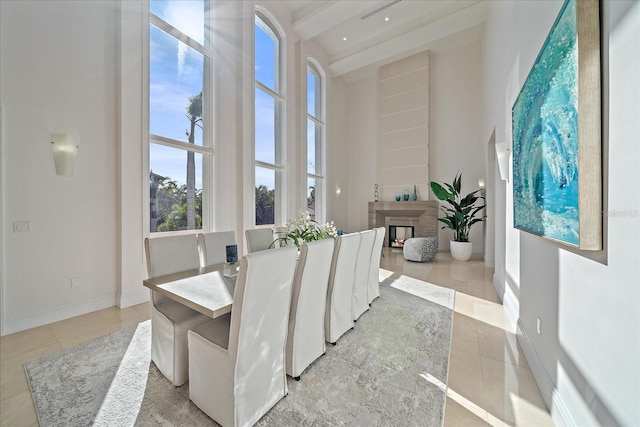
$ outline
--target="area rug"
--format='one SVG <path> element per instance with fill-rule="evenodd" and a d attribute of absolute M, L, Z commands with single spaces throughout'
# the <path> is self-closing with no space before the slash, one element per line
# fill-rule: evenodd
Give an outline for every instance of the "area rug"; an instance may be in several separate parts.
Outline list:
<path fill-rule="evenodd" d="M 335 346 L 327 345 L 327 353 L 311 365 L 297 382 L 287 376 L 289 393 L 256 424 L 260 426 L 326 425 L 331 426 L 441 426 L 443 421 L 453 313 L 454 291 L 400 275 L 393 275 L 384 280 L 380 288 L 380 297 L 373 302 L 371 309 L 361 316 L 354 329 L 346 333 Z M 150 361 L 150 320 L 136 326 L 25 364 L 26 373 L 41 426 L 129 426 L 133 425 L 194 426 L 218 425 L 188 399 L 188 383 L 180 387 L 173 387 Z"/>

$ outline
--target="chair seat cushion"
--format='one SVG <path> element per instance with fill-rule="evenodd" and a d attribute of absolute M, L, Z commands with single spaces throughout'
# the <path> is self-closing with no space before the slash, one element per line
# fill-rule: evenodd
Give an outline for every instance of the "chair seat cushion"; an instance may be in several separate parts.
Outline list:
<path fill-rule="evenodd" d="M 438 250 L 438 241 L 437 237 L 428 237 L 424 238 L 410 238 L 404 241 L 403 250 L 403 255 L 406 260 L 418 262 L 431 262 L 434 260 Z"/>

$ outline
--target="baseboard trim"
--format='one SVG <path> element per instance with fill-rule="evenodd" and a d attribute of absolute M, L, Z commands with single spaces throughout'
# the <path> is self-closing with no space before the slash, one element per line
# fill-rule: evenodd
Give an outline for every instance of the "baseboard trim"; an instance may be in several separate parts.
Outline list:
<path fill-rule="evenodd" d="M 131 307 L 131 306 L 147 302 L 150 300 L 150 294 L 149 289 L 143 287 L 135 292 L 129 292 L 125 294 L 120 294 L 117 296 L 117 300 L 119 303 L 118 307 L 122 309 L 123 308 Z"/>
<path fill-rule="evenodd" d="M 568 426 L 572 427 L 576 425 L 561 395 L 559 394 L 535 349 L 522 322 L 518 318 L 517 325 L 517 340 L 524 353 L 533 375 L 546 405 L 549 409 L 554 423 L 559 426 Z"/>
<path fill-rule="evenodd" d="M 496 291 L 498 297 L 501 303 L 504 303 L 504 287 L 503 283 L 504 283 L 503 279 L 499 276 L 498 272 L 495 272 L 493 276 L 493 284 Z"/>
<path fill-rule="evenodd" d="M 517 296 L 512 292 L 510 287 L 506 286 L 505 279 L 496 272 L 493 277 L 493 284 L 510 324 L 516 328 L 519 317 L 519 302 Z"/>
<path fill-rule="evenodd" d="M 63 320 L 107 308 L 116 306 L 116 294 L 112 293 L 96 298 L 62 306 L 24 318 L 5 321 L 3 334 L 6 335 Z"/>

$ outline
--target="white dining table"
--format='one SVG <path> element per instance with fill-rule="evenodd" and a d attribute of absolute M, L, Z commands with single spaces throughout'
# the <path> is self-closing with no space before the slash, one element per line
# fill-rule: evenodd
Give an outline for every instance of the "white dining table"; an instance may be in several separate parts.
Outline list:
<path fill-rule="evenodd" d="M 205 315 L 212 318 L 221 316 L 231 311 L 235 286 L 236 276 L 228 277 L 224 275 L 225 264 L 217 264 L 203 268 L 194 269 L 147 279 L 142 282 L 144 286 Z"/>

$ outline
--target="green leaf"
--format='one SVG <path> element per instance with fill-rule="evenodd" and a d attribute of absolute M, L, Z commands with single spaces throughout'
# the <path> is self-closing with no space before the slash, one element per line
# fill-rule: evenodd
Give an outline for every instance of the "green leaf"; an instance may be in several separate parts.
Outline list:
<path fill-rule="evenodd" d="M 439 221 L 445 224 L 448 228 L 456 230 L 455 229 L 455 228 L 451 221 L 447 218 L 438 218 L 438 222 Z"/>
<path fill-rule="evenodd" d="M 459 194 L 461 189 L 461 173 L 458 173 L 454 179 L 453 184 L 454 189 L 455 187 L 456 194 Z"/>
<path fill-rule="evenodd" d="M 450 194 L 440 183 L 433 181 L 430 184 L 432 190 L 435 196 L 440 200 L 444 201 L 450 199 Z"/>

